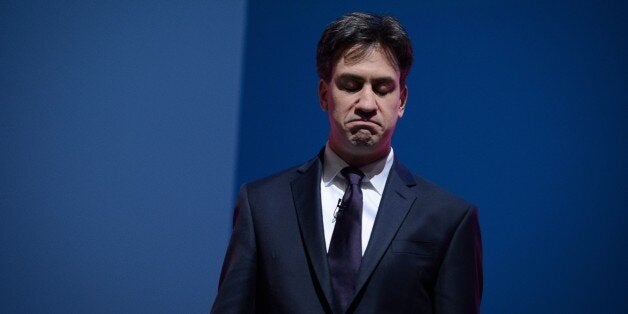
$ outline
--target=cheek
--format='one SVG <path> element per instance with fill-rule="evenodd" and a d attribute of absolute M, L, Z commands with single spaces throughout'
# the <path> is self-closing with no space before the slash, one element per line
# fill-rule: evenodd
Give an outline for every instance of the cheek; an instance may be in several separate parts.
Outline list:
<path fill-rule="evenodd" d="M 349 94 L 338 91 L 334 93 L 333 92 L 331 98 L 330 96 L 330 100 L 334 105 L 336 111 L 346 111 L 350 109 L 352 103 L 356 101 L 356 95 Z"/>
<path fill-rule="evenodd" d="M 391 103 L 389 108 L 385 113 L 385 119 L 388 123 L 388 124 L 392 126 L 392 125 L 396 124 L 397 120 L 401 117 L 403 113 L 403 109 L 401 108 L 399 103 Z"/>
<path fill-rule="evenodd" d="M 331 114 L 330 116 L 333 120 L 334 123 L 340 126 L 341 126 L 345 123 L 343 123 L 344 119 L 344 115 L 340 112 L 336 110 L 334 110 Z"/>

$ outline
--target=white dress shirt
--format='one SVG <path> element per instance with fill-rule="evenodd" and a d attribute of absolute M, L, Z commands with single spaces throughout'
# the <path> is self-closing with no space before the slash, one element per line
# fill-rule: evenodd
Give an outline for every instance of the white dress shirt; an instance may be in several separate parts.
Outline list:
<path fill-rule="evenodd" d="M 365 175 L 362 181 L 361 187 L 363 195 L 362 231 L 361 232 L 362 254 L 364 254 L 368 244 L 381 199 L 388 176 L 394 160 L 394 155 L 392 147 L 388 156 L 366 166 L 360 167 L 360 169 Z M 326 247 L 328 252 L 335 224 L 334 215 L 339 201 L 343 197 L 347 184 L 340 171 L 349 165 L 337 155 L 327 144 L 325 148 L 323 170 L 320 186 L 321 190 L 321 204 Z"/>

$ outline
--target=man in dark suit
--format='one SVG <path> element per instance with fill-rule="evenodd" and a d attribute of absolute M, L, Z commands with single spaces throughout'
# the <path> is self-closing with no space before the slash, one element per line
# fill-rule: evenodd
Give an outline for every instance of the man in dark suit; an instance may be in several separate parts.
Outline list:
<path fill-rule="evenodd" d="M 318 44 L 317 57 L 320 103 L 329 116 L 330 132 L 327 144 L 315 158 L 304 164 L 242 187 L 235 212 L 233 231 L 223 267 L 217 296 L 212 309 L 213 313 L 478 313 L 482 291 L 482 259 L 480 234 L 476 207 L 408 171 L 394 156 L 391 140 L 397 121 L 404 113 L 408 92 L 405 83 L 413 58 L 410 41 L 403 27 L 392 17 L 353 13 L 344 16 L 327 27 Z"/>

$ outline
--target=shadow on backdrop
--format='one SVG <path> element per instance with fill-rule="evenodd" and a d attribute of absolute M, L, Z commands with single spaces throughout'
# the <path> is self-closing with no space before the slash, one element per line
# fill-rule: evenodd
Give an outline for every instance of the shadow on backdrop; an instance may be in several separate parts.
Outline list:
<path fill-rule="evenodd" d="M 393 14 L 407 27 L 415 48 L 415 62 L 409 78 L 409 101 L 393 142 L 396 156 L 415 171 L 479 205 L 483 230 L 485 273 L 484 313 L 610 313 L 628 311 L 628 303 L 623 296 L 628 280 L 624 266 L 628 261 L 624 248 L 628 246 L 626 210 L 627 205 L 628 115 L 627 74 L 628 37 L 627 6 L 619 2 L 601 4 L 558 1 L 549 4 L 487 1 L 472 4 L 462 1 L 385 2 L 373 1 L 319 1 L 307 4 L 251 0 L 248 11 L 245 67 L 239 136 L 238 185 L 302 162 L 314 156 L 323 145 L 327 134 L 327 117 L 319 108 L 316 92 L 315 47 L 325 25 L 344 13 L 358 10 Z"/>

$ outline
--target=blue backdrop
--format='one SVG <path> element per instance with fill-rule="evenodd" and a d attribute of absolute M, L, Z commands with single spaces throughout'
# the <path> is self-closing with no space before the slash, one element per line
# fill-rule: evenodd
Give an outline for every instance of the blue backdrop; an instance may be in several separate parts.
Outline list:
<path fill-rule="evenodd" d="M 229 233 L 234 194 L 240 184 L 310 159 L 324 144 L 328 128 L 325 114 L 318 108 L 314 48 L 325 25 L 343 13 L 359 10 L 394 14 L 405 24 L 415 45 L 415 64 L 408 80 L 409 104 L 393 142 L 397 156 L 410 168 L 480 206 L 485 258 L 484 313 L 627 313 L 627 235 L 628 115 L 628 6 L 619 1 L 606 3 L 559 1 L 550 3 L 431 1 L 326 1 L 309 3 L 269 1 L 149 2 L 2 1 L 0 7 L 0 142 L 2 146 L 0 204 L 0 313 L 84 312 L 115 313 L 207 312 L 213 298 Z"/>
<path fill-rule="evenodd" d="M 236 159 L 238 103 L 245 18 L 245 1 L 186 2 L 158 1 L 135 2 L 121 1 L 1 1 L 0 6 L 0 69 L 1 184 L 0 313 L 207 313 L 213 299 L 228 235 Z"/>
<path fill-rule="evenodd" d="M 324 144 L 328 129 L 325 114 L 320 111 L 316 94 L 315 47 L 325 25 L 343 13 L 358 10 L 395 14 L 406 26 L 415 46 L 415 63 L 408 82 L 410 101 L 392 142 L 397 156 L 415 171 L 479 205 L 484 244 L 485 282 L 483 313 L 628 313 L 628 300 L 623 296 L 628 288 L 627 255 L 628 239 L 626 211 L 628 204 L 628 58 L 628 8 L 623 2 L 590 2 L 554 1 L 550 3 L 441 1 L 318 1 L 306 4 L 295 2 L 249 1 L 246 50 L 239 138 L 238 184 L 311 159 Z"/>

